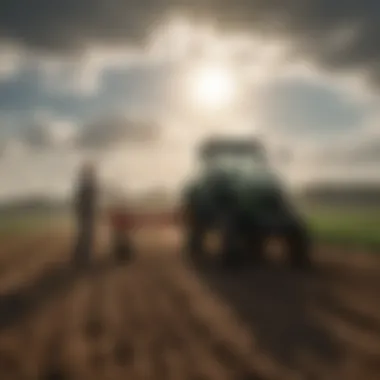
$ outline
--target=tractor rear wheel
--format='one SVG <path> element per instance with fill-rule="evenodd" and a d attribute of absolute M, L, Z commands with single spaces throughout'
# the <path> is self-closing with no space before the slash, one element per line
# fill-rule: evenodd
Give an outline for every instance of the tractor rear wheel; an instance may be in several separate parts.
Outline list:
<path fill-rule="evenodd" d="M 203 232 L 199 229 L 192 227 L 187 231 L 185 252 L 188 259 L 192 262 L 196 264 L 200 264 L 204 255 L 203 238 Z"/>
<path fill-rule="evenodd" d="M 290 257 L 289 258 L 291 267 L 298 270 L 306 270 L 311 268 L 311 244 L 310 239 L 306 232 L 301 230 L 296 230 L 291 233 L 288 238 L 289 250 Z"/>
<path fill-rule="evenodd" d="M 220 255 L 223 268 L 230 270 L 234 270 L 239 269 L 243 267 L 245 263 L 247 258 L 246 251 L 246 243 L 244 238 L 236 226 L 232 223 L 229 225 L 225 225 L 222 234 L 222 239 L 221 250 Z"/>

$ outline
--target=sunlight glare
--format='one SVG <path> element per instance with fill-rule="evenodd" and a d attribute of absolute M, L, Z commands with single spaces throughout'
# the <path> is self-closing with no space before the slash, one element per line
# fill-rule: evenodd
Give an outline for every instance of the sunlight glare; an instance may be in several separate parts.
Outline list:
<path fill-rule="evenodd" d="M 232 74 L 227 68 L 210 66 L 211 67 L 202 67 L 190 75 L 190 93 L 193 102 L 202 107 L 209 108 L 221 108 L 230 105 L 234 100 L 236 88 L 236 84 Z"/>

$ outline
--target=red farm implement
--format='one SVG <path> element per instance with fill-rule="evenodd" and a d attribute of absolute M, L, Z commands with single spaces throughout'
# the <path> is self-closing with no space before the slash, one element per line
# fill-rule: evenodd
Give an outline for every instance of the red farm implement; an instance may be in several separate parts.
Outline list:
<path fill-rule="evenodd" d="M 153 228 L 160 228 L 170 226 L 178 226 L 181 222 L 182 218 L 181 214 L 178 210 L 162 211 L 154 211 L 136 210 L 117 208 L 115 208 L 108 211 L 108 215 L 111 233 L 113 250 L 118 260 L 127 260 L 131 257 L 132 251 L 132 235 L 138 230 Z"/>

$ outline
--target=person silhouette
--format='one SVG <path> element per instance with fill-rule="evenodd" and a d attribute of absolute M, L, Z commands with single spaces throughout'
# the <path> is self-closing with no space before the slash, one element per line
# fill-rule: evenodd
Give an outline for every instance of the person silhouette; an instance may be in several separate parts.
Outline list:
<path fill-rule="evenodd" d="M 79 173 L 75 194 L 75 212 L 77 228 L 77 242 L 74 254 L 74 264 L 85 265 L 89 262 L 93 248 L 95 228 L 95 224 L 97 196 L 97 184 L 96 171 L 94 165 L 87 161 L 82 167 Z"/>

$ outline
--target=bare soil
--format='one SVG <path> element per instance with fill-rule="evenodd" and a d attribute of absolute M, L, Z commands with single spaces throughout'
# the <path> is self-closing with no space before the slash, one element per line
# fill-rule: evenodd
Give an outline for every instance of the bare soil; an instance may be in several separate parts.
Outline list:
<path fill-rule="evenodd" d="M 109 254 L 107 242 L 101 233 L 92 265 L 88 270 L 79 272 L 70 267 L 72 243 L 70 234 L 65 233 L 20 243 L 0 250 L 0 379 L 79 380 L 93 379 L 222 380 L 226 379 L 249 380 L 301 379 L 368 380 L 380 378 L 380 257 L 359 252 L 348 254 L 341 250 L 318 247 L 314 253 L 315 269 L 312 273 L 297 273 L 283 266 L 248 268 L 236 273 L 227 273 L 215 269 L 201 270 L 193 268 L 184 258 L 175 235 L 152 230 L 149 236 L 140 233 L 136 259 L 119 266 Z"/>

